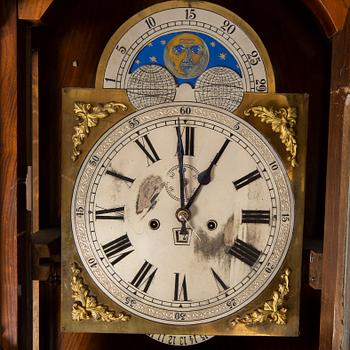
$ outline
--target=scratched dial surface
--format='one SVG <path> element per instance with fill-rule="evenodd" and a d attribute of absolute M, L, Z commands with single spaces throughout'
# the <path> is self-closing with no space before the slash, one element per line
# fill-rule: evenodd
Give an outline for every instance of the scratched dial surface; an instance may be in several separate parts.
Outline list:
<path fill-rule="evenodd" d="M 189 325 L 216 320 L 238 311 L 258 296 L 266 287 L 280 267 L 286 254 L 293 234 L 294 202 L 288 177 L 278 156 L 261 134 L 240 118 L 221 110 L 194 103 L 185 104 L 172 103 L 136 112 L 120 121 L 98 140 L 85 159 L 77 177 L 72 198 L 71 217 L 74 239 L 85 268 L 100 288 L 114 301 L 130 311 L 145 318 L 163 323 Z M 191 216 L 186 225 L 186 234 L 180 232 L 181 225 L 175 214 L 180 207 L 179 170 L 177 152 L 178 136 L 176 127 L 180 127 L 184 149 L 184 191 L 186 204 L 199 184 L 196 176 L 207 168 L 225 144 L 225 149 L 210 173 L 211 181 L 200 190 L 190 207 Z"/>
<path fill-rule="evenodd" d="M 96 87 L 127 89 L 129 99 L 137 109 L 157 104 L 175 101 L 195 101 L 219 107 L 231 111 L 235 110 L 242 100 L 243 92 L 273 92 L 275 88 L 273 69 L 265 47 L 253 29 L 234 13 L 220 6 L 204 2 L 192 3 L 190 9 L 186 1 L 170 1 L 147 8 L 125 22 L 114 34 L 107 45 L 101 57 L 96 75 Z"/>

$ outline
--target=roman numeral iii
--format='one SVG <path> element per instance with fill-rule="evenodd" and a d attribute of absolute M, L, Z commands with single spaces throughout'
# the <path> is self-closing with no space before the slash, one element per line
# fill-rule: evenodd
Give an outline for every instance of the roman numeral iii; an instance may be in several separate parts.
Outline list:
<path fill-rule="evenodd" d="M 96 220 L 102 219 L 103 220 L 124 220 L 124 208 L 126 207 L 122 206 L 124 207 L 120 207 L 108 209 L 96 210 L 95 215 Z M 109 215 L 107 214 L 112 214 L 113 212 L 113 215 Z"/>
<path fill-rule="evenodd" d="M 242 223 L 246 223 L 265 224 L 269 224 L 270 222 L 270 210 L 242 210 Z"/>

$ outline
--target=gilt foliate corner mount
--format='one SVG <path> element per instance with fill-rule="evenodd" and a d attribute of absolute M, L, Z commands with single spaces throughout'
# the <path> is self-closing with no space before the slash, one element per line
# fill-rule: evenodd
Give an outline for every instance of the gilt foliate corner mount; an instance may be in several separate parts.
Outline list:
<path fill-rule="evenodd" d="M 120 111 L 124 112 L 127 110 L 127 106 L 125 104 L 112 101 L 104 104 L 98 103 L 96 104 L 80 102 L 75 102 L 73 111 L 76 119 L 78 121 L 78 125 L 74 127 L 74 134 L 72 137 L 73 148 L 71 157 L 72 161 L 76 161 L 81 152 L 78 148 L 84 141 L 90 132 L 90 129 L 97 126 L 100 119 L 103 119 L 107 117 L 111 114 Z"/>
<path fill-rule="evenodd" d="M 92 320 L 106 322 L 118 321 L 125 322 L 130 320 L 130 316 L 123 312 L 116 313 L 116 312 L 111 310 L 105 305 L 99 304 L 96 297 L 92 295 L 90 290 L 88 286 L 84 283 L 83 277 L 81 275 L 82 270 L 77 263 L 73 263 L 71 267 L 72 276 L 71 281 L 71 286 L 73 303 L 72 308 L 72 321 Z"/>

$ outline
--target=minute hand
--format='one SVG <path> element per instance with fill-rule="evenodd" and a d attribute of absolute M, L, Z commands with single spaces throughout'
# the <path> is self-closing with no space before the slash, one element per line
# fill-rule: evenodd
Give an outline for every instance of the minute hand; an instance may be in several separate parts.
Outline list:
<path fill-rule="evenodd" d="M 176 128 L 177 132 L 177 152 L 179 168 L 179 172 L 180 192 L 180 204 L 181 208 L 184 208 L 184 204 L 185 200 L 184 195 L 184 166 L 183 162 L 184 152 L 183 146 L 180 129 L 180 120 L 178 117 L 178 127 Z"/>
<path fill-rule="evenodd" d="M 230 140 L 226 139 L 224 143 L 221 147 L 218 153 L 217 153 L 207 169 L 198 174 L 197 181 L 198 179 L 199 184 L 192 196 L 190 198 L 188 202 L 185 207 L 185 209 L 189 209 L 193 202 L 195 198 L 196 198 L 200 191 L 202 186 L 205 185 L 209 184 L 211 180 L 211 171 L 214 165 L 216 165 L 218 161 L 224 152 L 228 145 L 230 141 Z"/>

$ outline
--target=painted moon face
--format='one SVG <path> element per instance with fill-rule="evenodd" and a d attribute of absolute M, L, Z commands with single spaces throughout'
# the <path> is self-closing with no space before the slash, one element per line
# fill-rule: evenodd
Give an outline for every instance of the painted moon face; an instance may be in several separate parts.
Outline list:
<path fill-rule="evenodd" d="M 179 78 L 192 78 L 198 76 L 205 71 L 209 61 L 209 51 L 204 41 L 197 35 L 189 33 L 182 33 L 171 39 L 164 50 L 164 61 L 166 66 L 170 72 Z"/>

